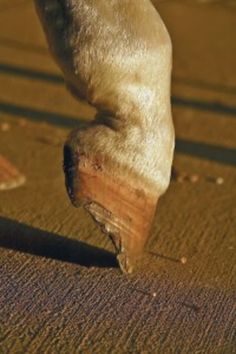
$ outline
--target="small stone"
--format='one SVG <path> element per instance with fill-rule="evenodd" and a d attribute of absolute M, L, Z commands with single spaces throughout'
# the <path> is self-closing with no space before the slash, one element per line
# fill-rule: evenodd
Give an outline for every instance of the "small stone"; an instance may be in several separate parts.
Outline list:
<path fill-rule="evenodd" d="M 217 177 L 207 176 L 206 179 L 208 182 L 213 183 L 218 185 L 222 185 L 224 182 L 224 181 L 223 177 Z"/>
<path fill-rule="evenodd" d="M 153 297 L 156 297 L 157 295 L 156 291 L 155 293 L 154 291 L 152 294 Z"/>
<path fill-rule="evenodd" d="M 187 262 L 187 258 L 185 257 L 181 257 L 180 261 L 182 264 L 186 264 Z"/>
<path fill-rule="evenodd" d="M 6 132 L 10 130 L 10 125 L 9 124 L 5 122 L 6 123 L 2 123 L 1 126 L 1 131 Z"/>
<path fill-rule="evenodd" d="M 216 184 L 218 185 L 222 185 L 224 183 L 224 179 L 221 177 L 217 177 L 216 180 Z"/>
<path fill-rule="evenodd" d="M 199 181 L 199 175 L 195 174 L 196 175 L 191 175 L 190 178 L 189 177 L 191 183 L 195 183 Z"/>

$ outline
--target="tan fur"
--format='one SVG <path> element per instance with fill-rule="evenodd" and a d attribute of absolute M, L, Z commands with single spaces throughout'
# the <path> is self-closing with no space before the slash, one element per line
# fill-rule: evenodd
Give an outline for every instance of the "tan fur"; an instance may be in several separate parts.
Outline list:
<path fill-rule="evenodd" d="M 76 151 L 78 145 L 80 152 L 87 156 L 98 156 L 108 171 L 114 174 L 118 173 L 125 177 L 136 176 L 152 189 L 158 195 L 163 194 L 169 184 L 174 145 L 174 133 L 172 121 L 170 101 L 170 81 L 172 61 L 172 47 L 168 33 L 159 15 L 149 0 L 35 0 L 40 17 L 53 55 L 63 72 L 67 85 L 76 96 L 84 99 L 97 108 L 98 113 L 94 122 L 72 133 L 66 144 Z"/>

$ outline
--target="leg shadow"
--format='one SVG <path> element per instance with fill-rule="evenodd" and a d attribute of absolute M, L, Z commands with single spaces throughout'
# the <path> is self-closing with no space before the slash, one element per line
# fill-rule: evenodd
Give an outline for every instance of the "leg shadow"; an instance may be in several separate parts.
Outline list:
<path fill-rule="evenodd" d="M 34 228 L 25 224 L 6 218 L 0 217 L 0 247 L 11 249 L 31 254 L 54 259 L 78 264 L 82 266 L 91 267 L 117 267 L 117 263 L 115 255 L 105 250 L 87 244 L 80 241 L 74 240 L 49 232 Z"/>
<path fill-rule="evenodd" d="M 220 146 L 197 142 L 189 141 L 190 140 L 177 139 L 176 142 L 176 151 L 187 155 L 193 156 L 204 159 L 217 162 L 218 163 L 234 166 L 236 165 L 236 149 L 234 148 L 229 148 Z"/>

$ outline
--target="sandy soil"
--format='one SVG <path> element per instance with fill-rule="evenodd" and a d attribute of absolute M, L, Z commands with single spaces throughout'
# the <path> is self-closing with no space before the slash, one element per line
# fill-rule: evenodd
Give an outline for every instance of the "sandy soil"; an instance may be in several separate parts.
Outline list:
<path fill-rule="evenodd" d="M 199 176 L 197 183 L 173 180 L 168 191 L 159 203 L 152 231 L 144 257 L 136 272 L 130 276 L 122 275 L 117 266 L 110 241 L 99 231 L 86 213 L 71 206 L 65 191 L 62 169 L 62 146 L 69 129 L 84 119 L 90 119 L 94 113 L 93 109 L 76 101 L 66 92 L 59 72 L 50 57 L 31 1 L 14 1 L 11 6 L 2 0 L 0 4 L 0 153 L 10 159 L 26 177 L 25 185 L 17 189 L 0 193 L 0 353 L 167 353 L 221 354 L 236 353 L 236 325 L 235 306 L 236 290 L 235 191 L 236 85 L 235 57 L 236 53 L 236 9 L 233 1 L 155 1 L 169 29 L 174 43 L 173 112 L 177 136 L 175 168 L 182 173 Z M 1 128 L 6 123 L 10 124 L 7 131 Z M 218 176 L 223 184 L 216 184 Z"/>

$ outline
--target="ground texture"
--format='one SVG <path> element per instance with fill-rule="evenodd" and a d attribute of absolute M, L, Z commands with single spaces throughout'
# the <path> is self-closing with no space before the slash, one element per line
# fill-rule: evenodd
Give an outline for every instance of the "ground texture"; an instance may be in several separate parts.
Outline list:
<path fill-rule="evenodd" d="M 159 203 L 152 231 L 143 260 L 135 273 L 130 276 L 122 275 L 117 266 L 110 241 L 99 231 L 85 212 L 71 206 L 65 191 L 62 169 L 62 146 L 68 131 L 84 119 L 91 119 L 94 113 L 93 109 L 74 100 L 65 89 L 61 76 L 47 51 L 45 41 L 31 1 L 0 0 L 0 154 L 10 160 L 26 178 L 24 185 L 16 189 L 0 192 L 0 353 L 69 353 L 184 353 L 221 354 L 236 353 L 236 288 L 235 191 L 236 173 L 236 72 L 235 68 L 236 46 L 236 1 L 156 1 L 157 6 L 169 29 L 174 46 L 173 95 L 173 112 L 177 137 L 174 167 L 182 174 L 195 175 L 191 182 L 188 177 L 172 181 L 169 190 Z"/>

